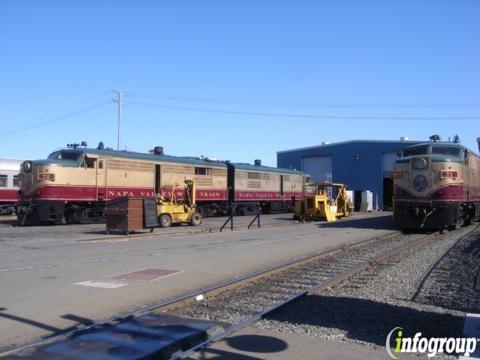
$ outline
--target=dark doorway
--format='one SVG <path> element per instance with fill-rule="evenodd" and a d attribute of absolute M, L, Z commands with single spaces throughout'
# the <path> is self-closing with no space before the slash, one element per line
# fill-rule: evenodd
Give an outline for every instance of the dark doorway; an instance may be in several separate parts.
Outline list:
<path fill-rule="evenodd" d="M 354 191 L 354 211 L 360 211 L 362 198 L 362 192 L 361 190 L 359 191 Z"/>
<path fill-rule="evenodd" d="M 393 194 L 393 180 L 390 178 L 383 178 L 383 210 L 392 210 L 393 204 L 392 200 Z"/>
<path fill-rule="evenodd" d="M 158 164 L 156 164 L 155 167 L 155 193 L 158 194 L 160 193 L 161 181 L 161 166 Z"/>

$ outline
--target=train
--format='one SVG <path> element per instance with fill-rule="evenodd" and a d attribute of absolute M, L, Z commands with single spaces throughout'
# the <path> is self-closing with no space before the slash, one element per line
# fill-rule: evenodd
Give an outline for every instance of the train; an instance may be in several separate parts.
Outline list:
<path fill-rule="evenodd" d="M 461 144 L 457 135 L 452 142 L 441 141 L 439 135 L 433 135 L 429 141 L 404 148 L 395 164 L 392 174 L 393 182 L 393 217 L 395 226 L 400 229 L 408 231 L 421 229 L 430 230 L 452 230 L 461 225 L 468 224 L 479 218 L 480 210 L 480 156 Z"/>
<path fill-rule="evenodd" d="M 0 214 L 11 214 L 15 212 L 15 208 L 18 201 L 19 179 L 18 173 L 22 162 L 21 160 L 12 159 L 4 158 L 0 158 Z"/>
<path fill-rule="evenodd" d="M 100 143 L 97 148 L 89 148 L 85 145 L 71 144 L 65 148 L 52 152 L 45 160 L 25 161 L 21 164 L 19 177 L 20 185 L 17 212 L 19 225 L 41 224 L 91 223 L 104 221 L 104 210 L 106 202 L 113 199 L 126 196 L 154 197 L 160 195 L 168 199 L 175 193 L 177 199 L 183 199 L 183 184 L 185 180 L 195 180 L 197 205 L 202 216 L 214 216 L 227 214 L 235 203 L 235 214 L 246 214 L 260 207 L 263 213 L 291 210 L 295 199 L 302 200 L 307 178 L 305 173 L 295 170 L 263 166 L 258 159 L 252 164 L 230 162 L 208 157 L 183 157 L 166 155 L 161 146 L 157 146 L 149 153 L 113 150 Z"/>

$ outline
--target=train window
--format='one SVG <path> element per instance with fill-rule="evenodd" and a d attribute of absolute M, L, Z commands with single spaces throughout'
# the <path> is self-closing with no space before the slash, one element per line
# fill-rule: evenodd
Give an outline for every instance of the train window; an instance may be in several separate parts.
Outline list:
<path fill-rule="evenodd" d="M 77 161 L 79 160 L 81 155 L 82 155 L 82 152 L 77 151 L 61 150 L 63 151 L 58 151 L 51 153 L 48 157 L 49 160 L 70 160 Z"/>
<path fill-rule="evenodd" d="M 101 169 L 103 169 L 103 160 L 99 160 L 98 168 Z"/>
<path fill-rule="evenodd" d="M 261 178 L 261 174 L 257 172 L 248 172 L 248 179 L 256 179 L 260 180 Z"/>
<path fill-rule="evenodd" d="M 0 175 L 0 187 L 7 187 L 7 175 Z"/>
<path fill-rule="evenodd" d="M 424 145 L 420 146 L 417 146 L 403 149 L 403 157 L 406 157 L 418 155 L 426 155 L 428 152 L 428 145 Z"/>
<path fill-rule="evenodd" d="M 15 187 L 19 187 L 19 177 L 18 175 L 14 175 L 13 178 L 13 186 Z"/>
<path fill-rule="evenodd" d="M 445 155 L 460 157 L 461 151 L 460 153 L 460 148 L 455 146 L 433 146 L 432 149 L 432 154 Z"/>
<path fill-rule="evenodd" d="M 92 158 L 90 158 L 86 157 L 85 160 L 86 168 L 95 168 L 95 163 L 96 159 Z"/>
<path fill-rule="evenodd" d="M 211 168 L 199 167 L 195 167 L 195 175 L 211 176 L 212 174 L 212 170 Z"/>

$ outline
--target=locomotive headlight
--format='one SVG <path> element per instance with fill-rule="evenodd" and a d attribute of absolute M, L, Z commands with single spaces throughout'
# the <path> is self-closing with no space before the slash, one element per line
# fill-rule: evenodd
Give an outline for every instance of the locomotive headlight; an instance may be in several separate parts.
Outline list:
<path fill-rule="evenodd" d="M 30 172 L 32 168 L 32 163 L 29 161 L 25 161 L 23 164 L 23 170 L 26 172 Z"/>
<path fill-rule="evenodd" d="M 422 158 L 413 158 L 412 161 L 412 168 L 415 169 L 424 169 L 427 167 L 427 163 L 426 159 Z"/>

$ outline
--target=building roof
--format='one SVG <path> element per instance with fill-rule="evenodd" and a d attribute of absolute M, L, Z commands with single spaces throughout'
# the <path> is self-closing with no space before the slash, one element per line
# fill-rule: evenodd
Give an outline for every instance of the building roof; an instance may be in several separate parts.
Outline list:
<path fill-rule="evenodd" d="M 423 141 L 403 140 L 348 140 L 350 141 L 345 141 L 333 143 L 323 144 L 319 145 L 300 148 L 291 149 L 287 150 L 277 151 L 277 154 L 299 151 L 315 149 L 320 148 L 326 148 L 335 146 L 351 144 L 356 143 L 386 143 L 390 144 L 397 143 L 401 143 L 407 145 L 412 145 L 417 144 Z"/>

